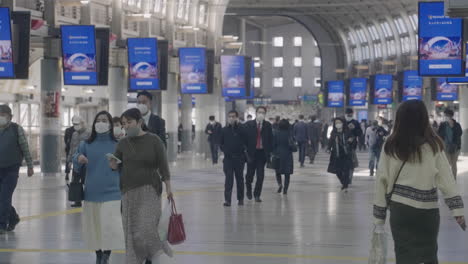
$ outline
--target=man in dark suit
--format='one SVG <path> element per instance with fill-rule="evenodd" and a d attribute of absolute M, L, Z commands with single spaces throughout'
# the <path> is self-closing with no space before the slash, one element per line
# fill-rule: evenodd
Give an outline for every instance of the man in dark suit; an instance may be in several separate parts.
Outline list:
<path fill-rule="evenodd" d="M 307 125 L 304 121 L 304 115 L 299 115 L 299 120 L 296 124 L 293 129 L 293 134 L 296 142 L 297 142 L 299 150 L 299 158 L 300 168 L 304 167 L 305 156 L 306 154 L 306 149 L 308 140 Z"/>
<path fill-rule="evenodd" d="M 353 160 L 353 164 L 356 165 L 358 164 L 357 154 L 356 153 L 358 145 L 358 139 L 362 136 L 363 132 L 361 128 L 360 123 L 356 120 L 354 118 L 354 113 L 353 109 L 349 108 L 347 110 L 346 108 L 346 113 L 345 118 L 347 123 L 348 129 L 351 133 L 353 136 L 349 139 L 352 139 L 351 149 L 352 153 Z M 349 175 L 350 175 L 350 179 L 349 184 L 353 183 L 352 182 L 354 171 L 354 165 Z"/>
<path fill-rule="evenodd" d="M 266 163 L 270 158 L 273 147 L 273 137 L 272 126 L 265 118 L 267 109 L 262 106 L 257 108 L 256 113 L 256 119 L 248 122 L 245 125 L 245 129 L 247 137 L 247 145 L 248 161 L 246 179 L 246 185 L 247 197 L 250 201 L 252 198 L 252 187 L 253 179 L 256 173 L 257 179 L 253 195 L 256 202 L 263 202 L 260 198 L 262 190 Z"/>
<path fill-rule="evenodd" d="M 243 174 L 245 163 L 245 158 L 246 138 L 243 127 L 238 120 L 238 111 L 233 110 L 228 113 L 228 124 L 222 130 L 220 145 L 221 149 L 224 153 L 223 169 L 225 176 L 225 198 L 224 207 L 231 207 L 231 201 L 234 178 L 235 178 L 237 189 L 237 193 L 238 205 L 240 206 L 244 205 L 244 178 Z"/>
<path fill-rule="evenodd" d="M 220 143 L 222 128 L 221 124 L 215 120 L 215 116 L 211 116 L 210 115 L 209 120 L 210 121 L 205 130 L 205 132 L 208 136 L 208 141 L 210 145 L 210 149 L 212 158 L 213 165 L 218 163 L 218 151 Z"/>
<path fill-rule="evenodd" d="M 165 120 L 151 112 L 153 95 L 146 91 L 142 91 L 137 94 L 137 107 L 143 115 L 143 118 L 148 129 L 148 131 L 159 136 L 166 146 L 167 147 L 166 137 L 166 133 Z"/>
<path fill-rule="evenodd" d="M 314 115 L 310 117 L 311 121 L 307 125 L 309 145 L 309 154 L 310 164 L 313 164 L 315 160 L 316 154 L 318 153 L 319 149 L 320 140 L 322 135 L 322 123 L 316 118 L 318 117 Z"/>
<path fill-rule="evenodd" d="M 66 158 L 65 170 L 66 176 L 66 181 L 69 181 L 69 175 L 71 171 L 71 163 L 68 159 L 71 147 L 71 140 L 73 135 L 75 131 L 75 126 L 79 126 L 80 124 L 80 119 L 77 115 L 72 118 L 72 126 L 66 129 L 65 132 L 64 138 Z"/>

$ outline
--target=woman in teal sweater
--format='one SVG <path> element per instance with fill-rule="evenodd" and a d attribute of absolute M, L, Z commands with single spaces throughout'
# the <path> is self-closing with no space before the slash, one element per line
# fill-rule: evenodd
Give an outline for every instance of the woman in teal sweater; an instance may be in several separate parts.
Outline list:
<path fill-rule="evenodd" d="M 97 258 L 96 264 L 108 264 L 111 250 L 124 249 L 124 240 L 120 209 L 121 205 L 120 178 L 119 172 L 111 170 L 108 164 L 108 160 L 106 154 L 114 152 L 117 144 L 113 131 L 113 124 L 111 116 L 107 111 L 98 113 L 93 123 L 91 136 L 88 140 L 81 142 L 79 147 L 73 158 L 74 168 L 79 168 L 86 165 L 86 175 L 84 192 L 83 219 L 83 233 L 84 239 L 89 249 L 95 250 Z"/>

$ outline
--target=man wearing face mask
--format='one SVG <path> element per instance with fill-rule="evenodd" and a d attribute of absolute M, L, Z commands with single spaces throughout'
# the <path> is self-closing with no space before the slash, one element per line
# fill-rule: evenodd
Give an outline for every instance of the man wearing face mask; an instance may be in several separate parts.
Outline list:
<path fill-rule="evenodd" d="M 166 147 L 167 147 L 166 137 L 166 133 L 165 120 L 151 112 L 153 95 L 146 91 L 142 91 L 137 94 L 137 103 L 138 101 L 137 107 L 140 111 L 143 117 L 145 124 L 148 128 L 149 132 L 158 135 L 163 142 Z"/>
<path fill-rule="evenodd" d="M 238 205 L 240 206 L 244 205 L 244 179 L 243 175 L 245 160 L 246 136 L 238 119 L 238 112 L 233 110 L 228 113 L 228 125 L 223 128 L 221 134 L 220 147 L 224 154 L 223 168 L 225 176 L 225 200 L 224 207 L 231 207 L 232 188 L 233 190 L 234 176 L 236 181 Z"/>
<path fill-rule="evenodd" d="M 18 181 L 20 167 L 22 164 L 23 159 L 25 159 L 28 167 L 28 178 L 34 175 L 33 163 L 24 129 L 19 125 L 11 121 L 12 117 L 12 111 L 8 105 L 0 105 L 0 190 L 0 234 L 14 230 L 20 220 L 15 209 L 12 205 L 12 197 Z"/>
<path fill-rule="evenodd" d="M 445 118 L 444 116 L 444 121 L 440 125 L 438 133 L 443 140 L 445 144 L 445 152 L 451 166 L 453 174 L 456 179 L 457 175 L 457 163 L 461 148 L 461 139 L 463 132 L 460 124 L 454 120 L 454 112 L 447 108 L 444 112 Z"/>
<path fill-rule="evenodd" d="M 72 119 L 72 126 L 66 129 L 65 131 L 64 140 L 65 146 L 66 162 L 65 160 L 66 166 L 65 170 L 66 176 L 66 180 L 68 183 L 69 179 L 69 174 L 71 170 L 71 164 L 68 160 L 68 156 L 70 155 L 70 149 L 71 141 L 73 134 L 75 131 L 75 126 L 78 126 L 80 122 L 80 118 L 78 116 L 74 116 Z"/>
<path fill-rule="evenodd" d="M 210 116 L 209 119 L 209 123 L 206 128 L 204 133 L 208 135 L 208 142 L 209 142 L 212 159 L 212 161 L 214 165 L 218 163 L 218 149 L 220 144 L 220 140 L 222 132 L 222 127 L 220 123 L 216 122 L 215 117 L 216 116 Z"/>
<path fill-rule="evenodd" d="M 351 170 L 350 175 L 349 173 L 350 179 L 349 184 L 352 184 L 353 174 L 354 174 L 354 170 L 358 165 L 358 161 L 356 151 L 357 151 L 358 143 L 358 139 L 362 136 L 363 132 L 360 125 L 358 121 L 354 119 L 353 114 L 354 116 L 354 112 L 353 109 L 349 108 L 346 111 L 345 120 L 346 118 L 346 124 L 351 135 L 350 139 L 351 153 L 353 161 L 353 167 Z"/>
<path fill-rule="evenodd" d="M 265 168 L 266 162 L 270 159 L 273 148 L 273 137 L 272 126 L 265 118 L 267 110 L 266 107 L 261 106 L 257 108 L 256 115 L 256 119 L 248 122 L 245 125 L 245 129 L 247 137 L 247 145 L 248 161 L 246 179 L 246 194 L 248 199 L 252 200 L 252 185 L 255 174 L 257 178 L 253 195 L 256 202 L 260 203 L 262 200 L 260 199 L 263 186 Z"/>

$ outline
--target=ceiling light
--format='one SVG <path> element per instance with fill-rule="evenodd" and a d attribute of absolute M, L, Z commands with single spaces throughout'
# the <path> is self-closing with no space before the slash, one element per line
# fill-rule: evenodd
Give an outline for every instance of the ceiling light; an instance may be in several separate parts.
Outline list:
<path fill-rule="evenodd" d="M 33 85 L 28 86 L 24 87 L 28 90 L 35 90 L 36 87 Z"/>
<path fill-rule="evenodd" d="M 95 92 L 95 90 L 90 88 L 86 89 L 84 92 L 87 94 L 91 94 Z"/>
<path fill-rule="evenodd" d="M 91 1 L 88 0 L 81 0 L 80 3 L 84 5 L 90 4 L 88 3 Z"/>

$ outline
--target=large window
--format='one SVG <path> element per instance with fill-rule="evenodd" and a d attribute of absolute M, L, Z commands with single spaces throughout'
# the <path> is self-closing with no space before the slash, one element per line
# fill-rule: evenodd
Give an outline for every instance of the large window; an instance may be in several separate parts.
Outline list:
<path fill-rule="evenodd" d="M 395 56 L 396 54 L 396 43 L 394 39 L 391 40 L 387 42 L 389 54 L 391 56 Z"/>
<path fill-rule="evenodd" d="M 358 37 L 360 41 L 360 43 L 366 43 L 368 42 L 364 32 L 363 29 L 359 29 L 355 32 L 357 32 Z"/>
<path fill-rule="evenodd" d="M 254 87 L 257 88 L 261 87 L 261 78 L 257 77 L 255 77 L 254 80 Z"/>
<path fill-rule="evenodd" d="M 368 45 L 364 45 L 363 47 L 362 45 L 363 55 L 363 59 L 365 60 L 369 60 L 370 58 L 370 49 Z"/>
<path fill-rule="evenodd" d="M 356 45 L 357 43 L 357 41 L 355 35 L 352 31 L 349 31 L 347 35 L 348 37 L 348 39 L 352 45 Z"/>
<path fill-rule="evenodd" d="M 297 47 L 301 47 L 302 45 L 302 37 L 298 36 L 296 37 L 294 37 L 293 42 L 294 46 Z"/>
<path fill-rule="evenodd" d="M 154 0 L 153 3 L 153 12 L 159 14 L 165 15 L 166 14 L 167 0 Z"/>
<path fill-rule="evenodd" d="M 274 78 L 273 81 L 273 86 L 277 88 L 282 88 L 283 86 L 283 78 L 281 77 L 277 77 L 279 78 Z"/>
<path fill-rule="evenodd" d="M 410 39 L 407 35 L 406 37 L 401 38 L 402 50 L 402 52 L 406 54 L 411 52 L 411 46 Z"/>
<path fill-rule="evenodd" d="M 400 35 L 408 32 L 407 28 L 402 18 L 400 17 L 394 19 L 394 22 Z"/>
<path fill-rule="evenodd" d="M 393 36 L 390 26 L 388 23 L 389 22 L 382 22 L 380 25 L 382 30 L 383 30 L 385 37 L 388 38 L 392 36 Z"/>
<path fill-rule="evenodd" d="M 261 63 L 257 61 L 258 62 L 254 62 L 254 67 L 256 68 L 260 68 L 261 67 Z"/>
<path fill-rule="evenodd" d="M 375 41 L 379 39 L 379 35 L 375 26 L 373 25 L 372 25 L 368 27 L 368 31 L 369 31 L 374 42 Z"/>
<path fill-rule="evenodd" d="M 190 9 L 191 0 L 176 0 L 178 1 L 177 3 L 176 18 L 180 20 L 183 20 L 188 21 L 189 17 L 189 13 Z"/>
<path fill-rule="evenodd" d="M 376 58 L 381 58 L 383 57 L 382 52 L 382 43 L 378 42 L 380 43 L 375 43 L 374 46 L 374 50 Z"/>
<path fill-rule="evenodd" d="M 358 48 L 356 47 L 352 49 L 353 62 L 354 61 L 360 61 L 361 59 L 361 55 Z"/>
<path fill-rule="evenodd" d="M 284 38 L 282 37 L 274 37 L 273 40 L 273 46 L 276 47 L 283 47 L 284 43 L 282 42 L 284 42 Z"/>
<path fill-rule="evenodd" d="M 302 78 L 300 77 L 295 77 L 294 80 L 294 87 L 302 87 Z"/>
<path fill-rule="evenodd" d="M 417 31 L 418 29 L 418 16 L 417 14 L 413 14 L 409 16 L 411 23 L 412 26 L 414 31 Z"/>
<path fill-rule="evenodd" d="M 276 67 L 283 67 L 283 57 L 275 57 L 273 60 L 273 66 Z"/>
<path fill-rule="evenodd" d="M 295 57 L 293 61 L 294 66 L 297 67 L 302 67 L 302 57 Z"/>
<path fill-rule="evenodd" d="M 321 57 L 314 57 L 314 66 L 319 67 L 321 66 Z"/>
<path fill-rule="evenodd" d="M 142 0 L 123 0 L 123 3 L 129 6 L 134 7 L 141 8 L 142 4 Z"/>
<path fill-rule="evenodd" d="M 321 87 L 321 78 L 317 77 L 315 78 L 314 79 L 314 86 L 317 87 Z"/>
<path fill-rule="evenodd" d="M 207 26 L 208 24 L 208 3 L 204 2 L 200 2 L 198 12 L 198 24 L 203 26 Z"/>

